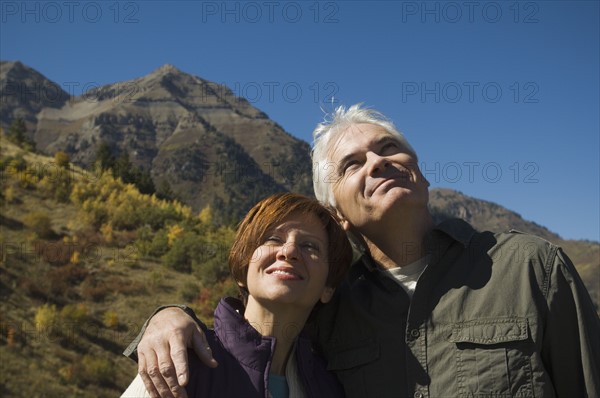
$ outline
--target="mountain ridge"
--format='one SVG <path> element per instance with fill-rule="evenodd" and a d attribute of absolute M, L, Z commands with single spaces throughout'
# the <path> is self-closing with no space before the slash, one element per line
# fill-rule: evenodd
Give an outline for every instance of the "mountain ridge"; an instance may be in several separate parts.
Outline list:
<path fill-rule="evenodd" d="M 27 119 L 34 124 L 32 137 L 41 153 L 52 154 L 59 150 L 67 152 L 74 163 L 89 168 L 93 166 L 94 156 L 101 143 L 106 143 L 116 155 L 128 150 L 131 164 L 150 172 L 156 186 L 167 181 L 177 196 L 197 210 L 209 206 L 220 209 L 221 217 L 230 222 L 239 217 L 264 195 L 281 191 L 292 190 L 306 194 L 311 193 L 309 145 L 291 135 L 244 99 L 235 96 L 229 88 L 183 72 L 171 65 L 163 65 L 145 76 L 132 80 L 101 86 L 79 96 L 70 98 L 59 106 L 49 107 L 39 103 L 37 107 L 13 106 L 0 121 L 6 127 L 11 119 L 28 111 Z M 3 75 L 7 75 L 20 65 L 2 62 Z M 194 174 L 203 176 L 200 182 Z M 238 184 L 231 184 L 233 179 L 237 179 Z"/>

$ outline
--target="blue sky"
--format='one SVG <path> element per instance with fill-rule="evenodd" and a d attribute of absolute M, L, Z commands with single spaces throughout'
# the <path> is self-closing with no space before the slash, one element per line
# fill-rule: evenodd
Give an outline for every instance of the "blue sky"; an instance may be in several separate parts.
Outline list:
<path fill-rule="evenodd" d="M 0 59 L 19 60 L 34 68 L 70 92 L 139 77 L 167 63 L 208 80 L 228 85 L 235 93 L 246 98 L 293 135 L 310 142 L 312 129 L 334 105 L 362 102 L 387 114 L 418 151 L 422 168 L 433 187 L 447 187 L 506 207 L 568 239 L 600 240 L 600 122 L 599 1 L 253 1 L 170 1 L 21 2 L 3 0 L 0 4 Z"/>

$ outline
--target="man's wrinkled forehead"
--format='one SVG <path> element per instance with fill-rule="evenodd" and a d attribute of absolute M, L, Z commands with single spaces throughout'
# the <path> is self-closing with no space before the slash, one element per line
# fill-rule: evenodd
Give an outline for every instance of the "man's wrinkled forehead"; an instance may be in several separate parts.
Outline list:
<path fill-rule="evenodd" d="M 359 134 L 365 134 L 365 127 L 369 127 L 372 132 L 376 131 L 376 135 L 373 137 L 376 141 L 379 138 L 389 137 L 393 139 L 403 146 L 398 137 L 381 126 L 372 124 L 352 124 L 335 132 L 328 145 L 327 154 L 327 161 L 334 162 L 339 160 L 348 154 L 360 151 L 364 146 L 365 143 L 352 138 L 355 137 L 359 137 Z"/>

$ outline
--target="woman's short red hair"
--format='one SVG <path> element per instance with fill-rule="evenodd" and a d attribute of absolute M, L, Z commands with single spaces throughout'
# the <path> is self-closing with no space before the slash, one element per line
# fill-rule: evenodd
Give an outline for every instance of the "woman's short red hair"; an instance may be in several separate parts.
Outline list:
<path fill-rule="evenodd" d="M 353 255 L 351 247 L 345 232 L 341 227 L 337 215 L 331 210 L 323 206 L 315 199 L 294 193 L 280 193 L 268 197 L 257 203 L 247 214 L 238 227 L 235 239 L 229 254 L 229 265 L 232 276 L 241 287 L 243 296 L 247 296 L 246 283 L 249 262 L 255 250 L 264 243 L 265 236 L 271 229 L 293 213 L 306 215 L 313 214 L 320 220 L 328 236 L 328 259 L 329 269 L 326 286 L 336 288 L 344 277 L 351 264 Z"/>

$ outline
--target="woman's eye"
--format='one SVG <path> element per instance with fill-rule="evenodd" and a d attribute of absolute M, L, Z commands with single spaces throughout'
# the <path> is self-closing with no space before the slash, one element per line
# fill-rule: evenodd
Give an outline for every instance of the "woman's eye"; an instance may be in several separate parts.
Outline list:
<path fill-rule="evenodd" d="M 305 242 L 304 244 L 303 242 L 303 247 L 312 252 L 314 252 L 318 253 L 320 250 L 320 248 L 318 244 L 311 242 Z"/>
<path fill-rule="evenodd" d="M 277 244 L 282 242 L 282 241 L 279 237 L 275 236 L 270 236 L 265 239 L 265 244 Z"/>

